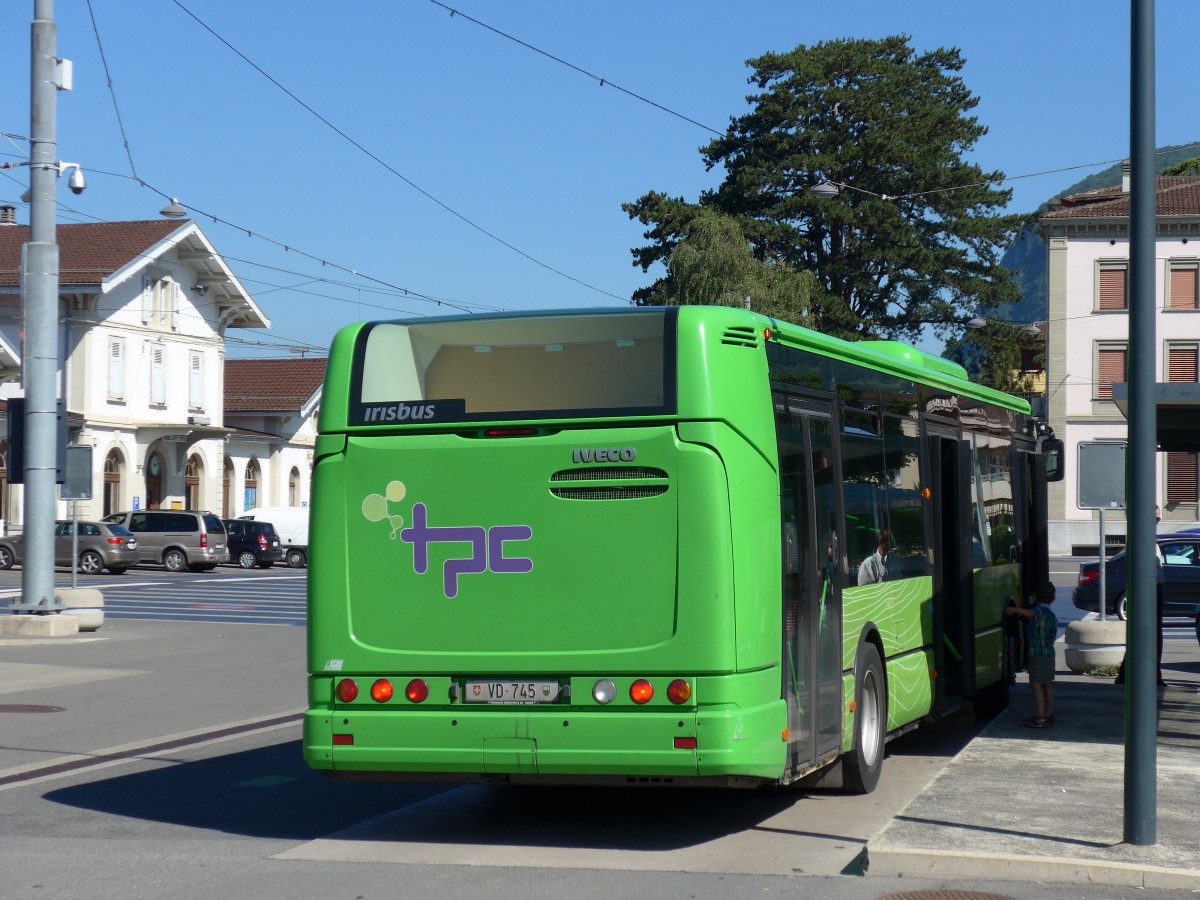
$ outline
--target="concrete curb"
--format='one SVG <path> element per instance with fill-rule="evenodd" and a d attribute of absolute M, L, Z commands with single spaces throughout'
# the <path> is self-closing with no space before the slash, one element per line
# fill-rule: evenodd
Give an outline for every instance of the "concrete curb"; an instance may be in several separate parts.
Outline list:
<path fill-rule="evenodd" d="M 899 849 L 869 845 L 866 852 L 868 876 L 946 879 L 984 879 L 1023 882 L 1033 881 L 1050 883 L 1095 884 L 1162 890 L 1197 890 L 1200 886 L 1200 871 L 1149 866 L 1142 863 L 1111 862 L 1091 860 L 1074 860 L 995 853 Z"/>

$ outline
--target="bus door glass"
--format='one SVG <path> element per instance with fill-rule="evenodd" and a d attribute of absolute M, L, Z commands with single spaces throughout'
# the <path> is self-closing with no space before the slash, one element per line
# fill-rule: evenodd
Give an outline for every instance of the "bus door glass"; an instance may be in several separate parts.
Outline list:
<path fill-rule="evenodd" d="M 819 756 L 839 747 L 841 726 L 840 579 L 836 569 L 841 550 L 834 524 L 838 520 L 836 460 L 832 446 L 833 433 L 828 404 L 776 395 L 781 482 L 783 619 L 783 644 L 781 651 L 784 696 L 788 704 L 789 769 L 793 771 L 813 765 Z"/>

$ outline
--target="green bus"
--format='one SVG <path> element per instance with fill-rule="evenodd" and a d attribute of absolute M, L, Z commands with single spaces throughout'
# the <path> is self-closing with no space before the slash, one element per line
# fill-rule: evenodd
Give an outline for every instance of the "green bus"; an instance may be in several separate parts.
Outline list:
<path fill-rule="evenodd" d="M 687 306 L 460 316 L 356 324 L 338 332 L 328 359 L 314 460 L 308 596 L 308 693 L 303 749 L 308 766 L 344 780 L 760 786 L 823 782 L 866 793 L 879 779 L 888 739 L 971 701 L 991 715 L 1005 707 L 1014 664 L 1003 611 L 1047 577 L 1046 452 L 1027 402 L 969 382 L 962 367 L 903 344 L 880 341 L 850 343 L 737 308 Z M 882 539 L 888 548 L 875 577 L 862 575 Z"/>

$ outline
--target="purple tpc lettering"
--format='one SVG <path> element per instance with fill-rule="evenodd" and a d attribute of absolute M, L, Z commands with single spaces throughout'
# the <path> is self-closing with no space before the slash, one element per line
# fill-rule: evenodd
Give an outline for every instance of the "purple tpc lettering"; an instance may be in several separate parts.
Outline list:
<path fill-rule="evenodd" d="M 488 530 L 488 558 L 490 571 L 497 573 L 529 573 L 534 566 L 531 559 L 522 557 L 506 558 L 503 553 L 503 542 L 508 541 L 526 541 L 532 536 L 532 529 L 527 526 L 494 526 Z"/>

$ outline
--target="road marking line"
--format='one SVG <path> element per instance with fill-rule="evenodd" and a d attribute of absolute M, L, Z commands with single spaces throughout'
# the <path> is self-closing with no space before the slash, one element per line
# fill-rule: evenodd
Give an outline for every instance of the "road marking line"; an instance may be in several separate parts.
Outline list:
<path fill-rule="evenodd" d="M 185 732 L 146 743 L 130 744 L 86 754 L 71 754 L 47 763 L 37 763 L 0 772 L 0 791 L 16 786 L 50 780 L 90 769 L 99 769 L 152 758 L 158 754 L 187 747 L 193 748 L 229 740 L 239 737 L 293 726 L 302 720 L 305 710 L 301 709 L 278 715 L 256 719 L 217 728 Z M 162 762 L 168 761 L 179 764 L 176 760 L 156 760 Z"/>

